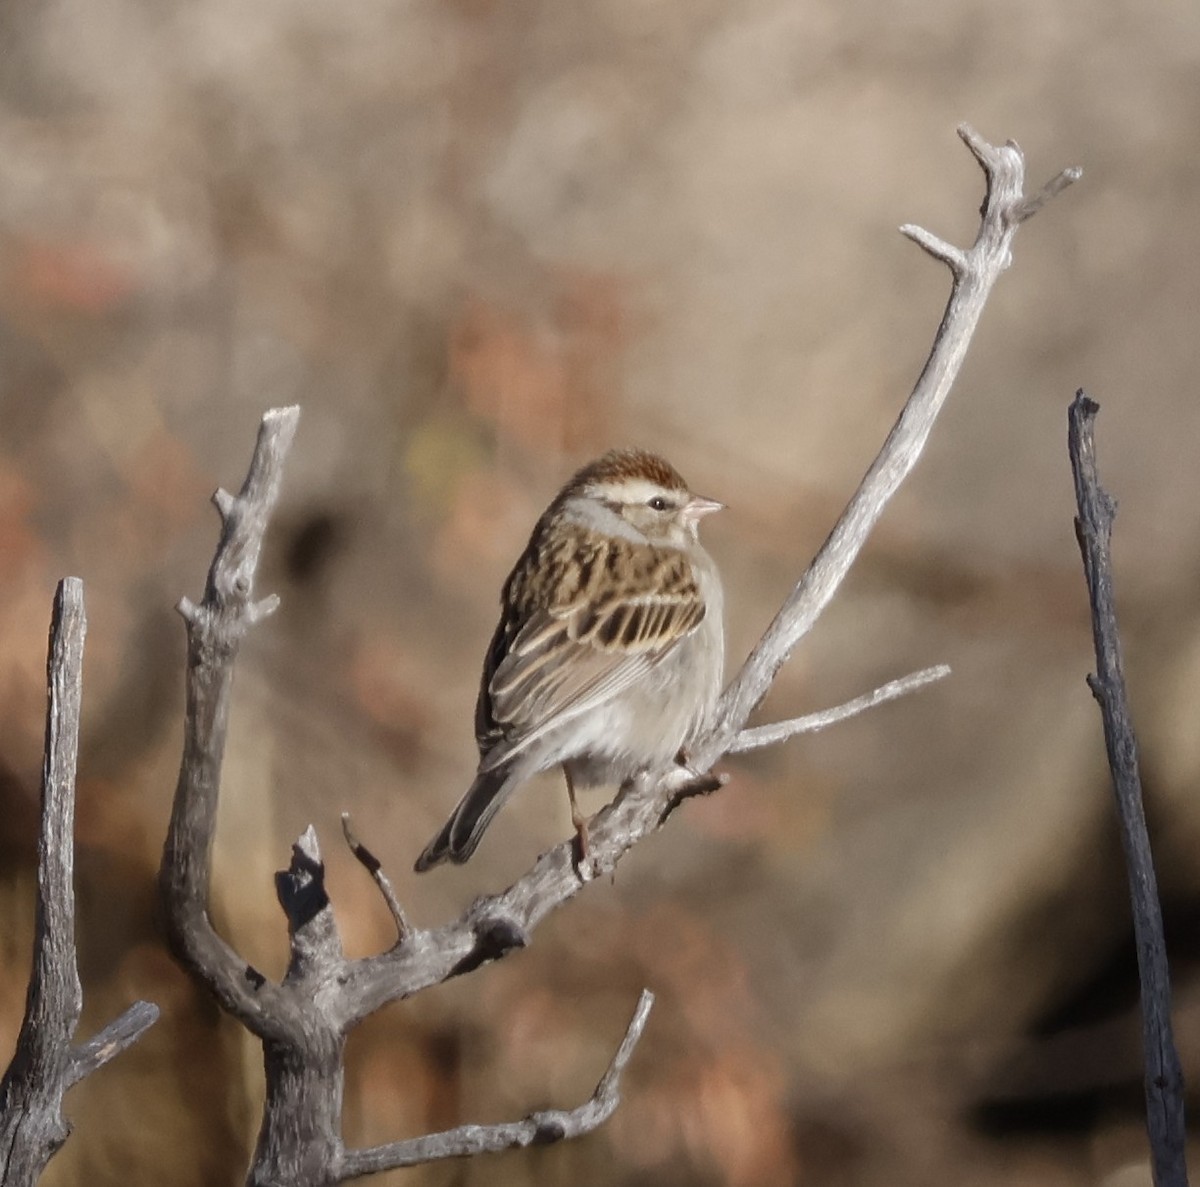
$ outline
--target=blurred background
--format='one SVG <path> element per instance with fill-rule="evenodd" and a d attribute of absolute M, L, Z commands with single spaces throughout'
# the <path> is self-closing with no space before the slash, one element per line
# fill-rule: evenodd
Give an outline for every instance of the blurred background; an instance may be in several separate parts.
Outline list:
<path fill-rule="evenodd" d="M 1193 1077 L 1199 1032 L 1200 484 L 1198 480 L 1200 12 L 1193 3 L 949 2 L 399 0 L 6 0 L 0 21 L 0 1016 L 14 1039 L 28 975 L 46 632 L 55 581 L 83 577 L 90 617 L 78 807 L 79 932 L 88 1034 L 137 996 L 159 1001 L 164 1017 L 143 1041 L 68 1097 L 77 1132 L 46 1174 L 47 1184 L 239 1183 L 258 1123 L 259 1052 L 168 960 L 159 938 L 153 882 L 180 750 L 184 633 L 173 603 L 200 594 L 217 533 L 210 491 L 240 484 L 263 409 L 297 401 L 305 409 L 259 583 L 283 605 L 242 649 L 216 856 L 216 918 L 247 959 L 277 977 L 287 946 L 270 879 L 310 820 L 324 841 L 338 920 L 353 955 L 393 940 L 380 896 L 340 847 L 338 813 L 348 809 L 417 923 L 433 926 L 516 877 L 571 825 L 559 781 L 532 783 L 506 808 L 470 865 L 415 878 L 410 865 L 473 774 L 472 701 L 502 582 L 543 505 L 577 465 L 614 444 L 660 449 L 700 491 L 730 504 L 705 532 L 727 578 L 730 661 L 738 664 L 823 539 L 898 412 L 934 336 L 949 277 L 894 229 L 911 220 L 963 245 L 972 241 L 983 179 L 953 131 L 960 119 L 1026 149 L 1031 189 L 1070 163 L 1086 177 L 1023 230 L 932 443 L 831 608 L 782 674 L 760 719 L 830 706 L 917 667 L 949 662 L 952 679 L 835 729 L 730 763 L 727 790 L 687 805 L 620 867 L 541 927 L 530 950 L 379 1014 L 350 1044 L 346 1139 L 360 1145 L 582 1101 L 605 1066 L 644 984 L 660 997 L 615 1118 L 587 1140 L 384 1177 L 413 1184 L 732 1185 L 1146 1185 L 1133 943 L 1098 716 L 1083 679 L 1093 664 L 1065 447 L 1066 405 L 1080 384 L 1098 401 L 1101 477 L 1118 499 L 1118 592 L 1172 953 L 1180 1045 Z"/>

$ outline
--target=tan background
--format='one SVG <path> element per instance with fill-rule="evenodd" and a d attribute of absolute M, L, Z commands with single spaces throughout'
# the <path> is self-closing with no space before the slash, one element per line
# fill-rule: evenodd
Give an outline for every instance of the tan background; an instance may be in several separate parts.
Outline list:
<path fill-rule="evenodd" d="M 352 1042 L 347 1138 L 366 1143 L 582 1099 L 601 1070 L 643 983 L 661 996 L 619 1113 L 602 1133 L 573 1145 L 390 1177 L 428 1184 L 1144 1184 L 1131 942 L 1096 712 L 1082 680 L 1091 662 L 1065 452 L 1065 404 L 1081 383 L 1099 400 L 1101 473 L 1119 499 L 1118 586 L 1176 965 L 1183 1061 L 1196 1072 L 1198 866 L 1198 374 L 1200 13 L 1192 3 L 919 3 L 414 0 L 10 1 L 0 12 L 0 731 L 4 1034 L 16 1034 L 28 952 L 45 632 L 54 581 L 69 572 L 85 578 L 90 618 L 78 824 L 81 945 L 89 1029 L 137 995 L 159 1000 L 166 1017 L 147 1039 L 69 1098 L 77 1129 L 48 1183 L 236 1183 L 255 1130 L 258 1055 L 172 967 L 156 936 L 153 876 L 179 755 L 183 631 L 170 606 L 199 592 L 215 535 L 211 488 L 240 481 L 262 409 L 299 401 L 305 412 L 261 583 L 284 607 L 245 647 L 218 842 L 218 918 L 249 958 L 277 976 L 285 942 L 269 879 L 309 820 L 325 840 L 342 928 L 355 953 L 390 942 L 383 905 L 337 846 L 339 811 L 349 808 L 418 922 L 431 925 L 510 880 L 570 827 L 564 795 L 551 780 L 524 790 L 465 869 L 413 878 L 410 863 L 471 777 L 471 703 L 500 583 L 541 507 L 576 464 L 614 443 L 662 449 L 700 489 L 731 504 L 706 535 L 727 576 L 730 654 L 740 660 L 827 530 L 902 404 L 939 318 L 948 278 L 894 229 L 911 220 L 962 243 L 972 236 L 981 178 L 952 128 L 966 118 L 992 139 L 1019 138 L 1035 183 L 1076 162 L 1086 178 L 1022 232 L 933 443 L 832 608 L 777 683 L 772 715 L 823 707 L 918 666 L 948 661 L 951 681 L 835 730 L 730 765 L 729 789 L 679 812 L 667 829 L 543 928 L 530 951 L 383 1014 Z"/>

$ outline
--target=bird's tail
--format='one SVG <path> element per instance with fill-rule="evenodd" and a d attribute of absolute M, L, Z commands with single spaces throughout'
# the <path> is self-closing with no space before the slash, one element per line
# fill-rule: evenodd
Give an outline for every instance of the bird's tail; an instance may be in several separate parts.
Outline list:
<path fill-rule="evenodd" d="M 460 864 L 466 862 L 474 852 L 492 819 L 521 779 L 521 774 L 509 767 L 480 772 L 446 823 L 429 843 L 413 865 L 416 872 L 423 872 L 447 860 Z"/>

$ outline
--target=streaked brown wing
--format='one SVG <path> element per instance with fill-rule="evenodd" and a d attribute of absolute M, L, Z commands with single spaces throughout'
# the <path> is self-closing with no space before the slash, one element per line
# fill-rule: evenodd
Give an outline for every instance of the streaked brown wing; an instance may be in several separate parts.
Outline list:
<path fill-rule="evenodd" d="M 603 704 L 638 680 L 699 625 L 706 612 L 689 562 L 682 553 L 598 537 L 583 569 L 566 567 L 563 579 L 540 591 L 542 606 L 530 606 L 519 627 L 499 630 L 485 689 L 489 736 L 479 738 L 486 753 L 480 770 L 494 769 L 553 729 Z M 537 570 L 543 576 L 554 569 L 545 565 Z"/>

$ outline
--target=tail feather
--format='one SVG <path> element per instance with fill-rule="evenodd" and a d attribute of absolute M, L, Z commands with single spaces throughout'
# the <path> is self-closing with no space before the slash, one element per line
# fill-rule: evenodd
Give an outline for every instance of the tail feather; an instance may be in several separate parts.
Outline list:
<path fill-rule="evenodd" d="M 509 769 L 480 772 L 445 824 L 429 843 L 413 865 L 416 872 L 423 872 L 447 860 L 460 864 L 466 862 L 474 852 L 491 821 L 520 780 L 520 774 Z"/>

